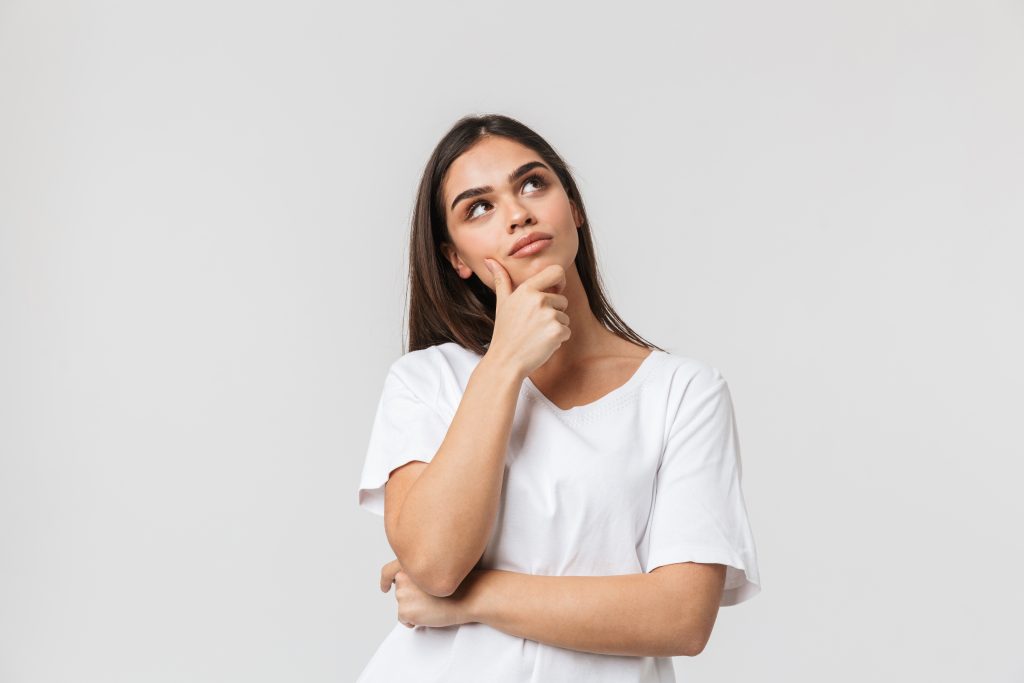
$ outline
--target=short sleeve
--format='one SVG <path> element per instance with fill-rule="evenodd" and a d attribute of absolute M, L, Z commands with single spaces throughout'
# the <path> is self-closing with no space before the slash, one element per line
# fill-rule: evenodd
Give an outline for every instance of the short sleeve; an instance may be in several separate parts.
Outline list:
<path fill-rule="evenodd" d="M 447 433 L 449 424 L 434 407 L 413 392 L 392 366 L 386 377 L 372 426 L 358 491 L 358 506 L 380 516 L 384 516 L 384 487 L 392 470 L 414 460 L 430 463 Z"/>
<path fill-rule="evenodd" d="M 651 512 L 646 572 L 667 564 L 683 562 L 714 563 L 726 565 L 725 584 L 720 606 L 734 605 L 753 597 L 761 591 L 754 540 L 741 487 L 742 469 L 737 427 L 729 387 L 717 369 L 709 367 L 701 370 L 690 383 L 670 424 L 655 486 L 655 498 Z"/>

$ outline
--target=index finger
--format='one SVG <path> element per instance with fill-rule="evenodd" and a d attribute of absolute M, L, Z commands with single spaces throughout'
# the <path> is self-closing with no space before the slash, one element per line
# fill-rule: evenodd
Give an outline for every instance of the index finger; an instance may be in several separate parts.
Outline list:
<path fill-rule="evenodd" d="M 548 291 L 552 293 L 560 294 L 564 289 L 566 285 L 566 280 L 565 271 L 563 267 L 557 264 L 551 264 L 532 276 L 526 279 L 522 284 L 530 283 L 530 286 L 542 291 Z"/>

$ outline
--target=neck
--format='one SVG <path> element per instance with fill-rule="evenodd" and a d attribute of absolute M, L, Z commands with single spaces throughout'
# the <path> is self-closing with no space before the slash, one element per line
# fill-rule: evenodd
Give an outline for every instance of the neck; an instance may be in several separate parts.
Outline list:
<path fill-rule="evenodd" d="M 581 359 L 610 352 L 620 338 L 601 324 L 591 310 L 589 300 L 574 263 L 566 272 L 566 286 L 562 294 L 568 298 L 568 305 L 565 311 L 570 320 L 571 336 L 551 356 L 542 367 L 554 372 L 574 365 Z"/>

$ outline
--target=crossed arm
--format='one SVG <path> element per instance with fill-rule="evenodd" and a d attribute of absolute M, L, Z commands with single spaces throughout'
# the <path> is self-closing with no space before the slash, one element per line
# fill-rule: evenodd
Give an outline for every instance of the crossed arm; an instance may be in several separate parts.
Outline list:
<path fill-rule="evenodd" d="M 459 623 L 479 622 L 518 637 L 578 651 L 633 656 L 691 656 L 701 653 L 711 634 L 724 586 L 725 565 L 684 562 L 665 565 L 646 573 L 603 576 L 548 576 L 470 567 L 484 552 L 494 525 L 503 478 L 507 443 L 522 377 L 509 371 L 509 364 L 500 359 L 489 362 L 486 356 L 475 369 L 445 438 L 429 464 L 413 460 L 391 471 L 385 489 L 385 530 L 393 550 L 417 586 L 422 585 L 422 604 L 442 612 L 457 611 Z M 392 578 L 383 576 L 381 589 L 385 591 Z"/>
<path fill-rule="evenodd" d="M 487 624 L 508 634 L 564 648 L 595 653 L 637 656 L 695 656 L 704 649 L 716 619 L 724 584 L 725 565 L 687 562 L 661 566 L 649 573 L 602 576 L 546 576 L 491 569 L 474 569 L 450 598 L 460 601 L 466 620 Z"/>

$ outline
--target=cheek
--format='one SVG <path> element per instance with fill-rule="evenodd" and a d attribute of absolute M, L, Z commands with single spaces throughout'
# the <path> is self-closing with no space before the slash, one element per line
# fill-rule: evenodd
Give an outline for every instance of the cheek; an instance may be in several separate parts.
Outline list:
<path fill-rule="evenodd" d="M 474 236 L 469 238 L 463 235 L 456 246 L 456 252 L 464 267 L 467 267 L 476 273 L 487 270 L 483 264 L 483 258 L 491 254 L 490 247 L 478 237 Z"/>
<path fill-rule="evenodd" d="M 565 195 L 556 197 L 552 197 L 538 207 L 538 218 L 542 225 L 547 225 L 561 229 L 568 227 L 575 228 L 575 220 L 572 213 L 571 205 Z"/>

